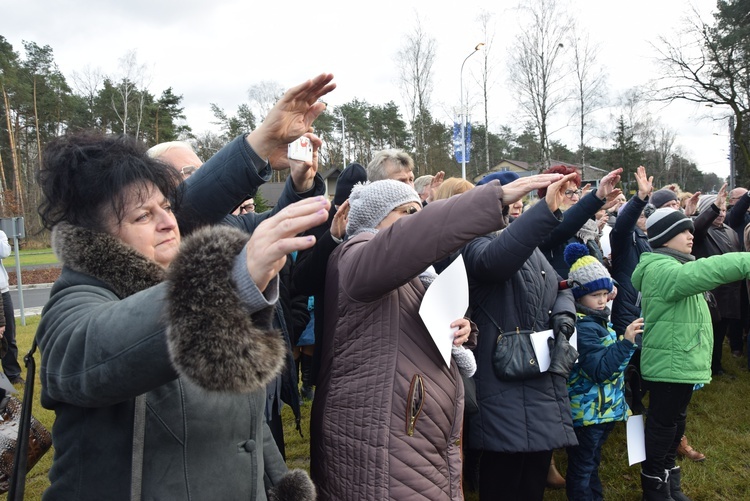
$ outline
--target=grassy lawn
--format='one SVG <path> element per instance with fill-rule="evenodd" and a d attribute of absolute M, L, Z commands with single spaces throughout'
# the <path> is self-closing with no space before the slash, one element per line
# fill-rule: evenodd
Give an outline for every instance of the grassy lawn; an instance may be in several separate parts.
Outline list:
<path fill-rule="evenodd" d="M 57 258 L 51 248 L 39 249 L 19 250 L 21 266 L 32 265 L 41 265 L 54 264 L 58 263 Z M 13 250 L 11 255 L 2 261 L 7 270 L 13 270 L 16 264 L 15 253 Z"/>
<path fill-rule="evenodd" d="M 745 358 L 734 359 L 725 344 L 723 363 L 725 370 L 736 378 L 721 377 L 694 394 L 688 413 L 687 434 L 692 445 L 708 457 L 704 463 L 693 463 L 684 459 L 677 462 L 683 468 L 683 491 L 696 501 L 750 500 L 750 420 L 748 416 L 748 404 L 750 400 L 750 375 Z M 639 465 L 628 466 L 624 424 L 618 424 L 604 448 L 600 473 L 604 486 L 606 499 L 617 501 L 641 500 Z M 311 403 L 305 402 L 302 408 L 302 425 L 303 437 L 295 430 L 292 414 L 288 406 L 283 410 L 288 466 L 309 470 L 309 422 Z M 46 475 L 51 464 L 53 453 L 51 449 L 28 474 L 25 500 L 39 500 L 48 483 Z M 27 326 L 23 327 L 17 322 L 19 351 L 23 354 L 27 353 L 38 322 L 38 317 L 27 317 Z M 39 381 L 37 376 L 33 415 L 51 430 L 55 414 L 41 408 L 39 401 Z M 565 451 L 557 451 L 555 455 L 559 471 L 564 474 L 566 463 Z M 553 501 L 566 499 L 564 491 L 548 491 L 544 499 Z M 468 494 L 467 501 L 476 501 L 479 496 Z M 39 354 L 36 359 L 39 366 Z"/>

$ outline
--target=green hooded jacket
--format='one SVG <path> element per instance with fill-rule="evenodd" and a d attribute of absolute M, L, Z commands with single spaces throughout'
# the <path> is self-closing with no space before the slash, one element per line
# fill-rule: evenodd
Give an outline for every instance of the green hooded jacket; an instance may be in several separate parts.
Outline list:
<path fill-rule="evenodd" d="M 645 323 L 643 336 L 641 366 L 642 378 L 651 381 L 681 383 L 708 383 L 711 379 L 711 356 L 713 348 L 713 333 L 710 313 L 703 292 L 711 290 L 720 285 L 750 277 L 750 253 L 732 253 L 704 258 L 682 264 L 676 258 L 663 254 L 647 252 L 642 254 L 632 276 L 633 286 L 642 293 L 642 314 Z"/>

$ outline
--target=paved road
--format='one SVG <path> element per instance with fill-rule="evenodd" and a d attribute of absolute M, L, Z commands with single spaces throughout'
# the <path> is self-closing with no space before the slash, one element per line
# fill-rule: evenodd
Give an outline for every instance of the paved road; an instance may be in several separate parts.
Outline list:
<path fill-rule="evenodd" d="M 49 297 L 51 288 L 51 284 L 41 284 L 32 286 L 24 286 L 23 290 L 24 314 L 28 316 L 40 314 L 42 308 L 46 303 Z M 17 291 L 12 288 L 10 292 L 15 310 L 15 316 L 20 317 L 20 299 Z"/>

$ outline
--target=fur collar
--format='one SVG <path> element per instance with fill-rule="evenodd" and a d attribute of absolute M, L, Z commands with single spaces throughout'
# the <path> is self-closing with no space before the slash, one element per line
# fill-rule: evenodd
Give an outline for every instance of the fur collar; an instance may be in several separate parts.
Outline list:
<path fill-rule="evenodd" d="M 179 374 L 210 391 L 250 392 L 262 389 L 275 378 L 283 366 L 286 354 L 286 346 L 279 332 L 272 327 L 272 307 L 249 314 L 236 289 L 232 276 L 234 261 L 250 237 L 238 229 L 227 227 L 211 227 L 198 230 L 183 240 L 178 255 L 166 271 L 114 237 L 109 235 L 62 223 L 53 230 L 53 248 L 64 266 L 102 281 L 110 289 L 122 299 L 167 280 L 166 338 L 171 360 Z"/>
<path fill-rule="evenodd" d="M 93 277 L 105 283 L 119 298 L 124 298 L 162 282 L 165 275 L 164 269 L 111 235 L 71 225 L 67 223 L 60 223 L 52 230 L 52 246 L 58 258 L 63 265 L 73 270 Z"/>

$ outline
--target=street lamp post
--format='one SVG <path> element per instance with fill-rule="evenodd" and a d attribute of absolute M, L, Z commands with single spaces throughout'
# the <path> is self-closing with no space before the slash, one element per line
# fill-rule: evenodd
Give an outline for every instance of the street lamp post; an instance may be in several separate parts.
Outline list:
<path fill-rule="evenodd" d="M 473 51 L 465 58 L 461 66 L 460 77 L 460 85 L 461 129 L 461 135 L 462 167 L 462 178 L 466 180 L 466 141 L 467 111 L 464 106 L 463 85 L 463 72 L 464 66 L 467 60 L 484 46 L 484 43 L 480 43 L 475 46 Z"/>
<path fill-rule="evenodd" d="M 729 185 L 730 183 L 730 191 L 735 188 L 735 163 L 734 152 L 735 148 L 734 135 L 734 131 L 735 123 L 734 116 L 729 116 L 729 139 L 730 137 L 729 146 L 730 174 Z"/>

